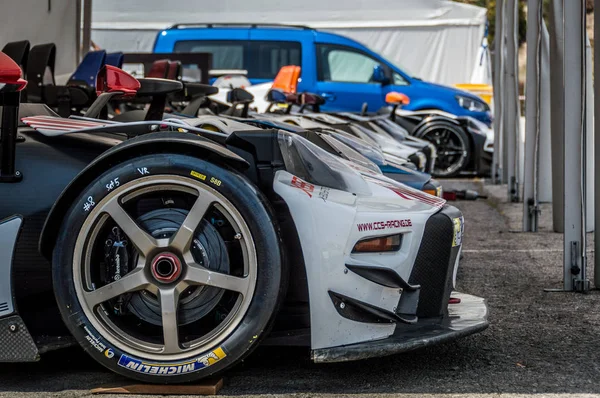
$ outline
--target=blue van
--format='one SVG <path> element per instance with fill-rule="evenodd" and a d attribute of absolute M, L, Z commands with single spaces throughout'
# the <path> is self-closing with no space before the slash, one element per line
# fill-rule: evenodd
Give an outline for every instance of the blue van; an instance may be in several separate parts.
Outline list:
<path fill-rule="evenodd" d="M 213 69 L 242 69 L 248 71 L 248 77 L 253 84 L 272 81 L 281 67 L 287 65 L 299 65 L 302 69 L 298 90 L 320 94 L 327 100 L 324 111 L 343 111 L 358 112 L 366 102 L 370 111 L 375 111 L 385 105 L 385 95 L 392 90 L 408 95 L 411 101 L 404 109 L 413 110 L 437 109 L 459 116 L 471 116 L 491 126 L 492 120 L 489 105 L 476 95 L 450 87 L 427 82 L 409 75 L 397 66 L 357 42 L 346 37 L 301 26 L 258 24 L 178 24 L 158 33 L 154 47 L 155 53 L 188 52 L 204 52 L 213 53 Z M 413 53 L 406 56 L 418 56 Z"/>

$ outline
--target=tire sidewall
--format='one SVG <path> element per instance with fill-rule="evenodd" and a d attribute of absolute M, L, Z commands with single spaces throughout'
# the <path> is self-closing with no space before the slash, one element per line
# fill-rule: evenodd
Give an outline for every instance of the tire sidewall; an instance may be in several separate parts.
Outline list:
<path fill-rule="evenodd" d="M 86 352 L 103 365 L 119 374 L 146 382 L 161 383 L 178 383 L 191 381 L 212 375 L 231 366 L 250 352 L 266 333 L 278 307 L 285 280 L 279 234 L 267 200 L 247 179 L 238 173 L 220 166 L 192 157 L 173 154 L 155 154 L 134 159 L 113 167 L 85 188 L 67 213 L 58 236 L 53 258 L 53 278 L 55 294 L 62 317 L 70 331 Z M 119 186 L 144 177 L 158 175 L 179 175 L 207 185 L 216 190 L 228 199 L 243 217 L 251 232 L 255 247 L 257 263 L 257 275 L 254 295 L 245 315 L 236 328 L 219 346 L 213 347 L 205 353 L 176 361 L 158 361 L 130 354 L 111 344 L 94 328 L 84 312 L 77 298 L 73 275 L 74 248 L 80 231 L 92 208 L 117 187 L 109 190 L 107 186 L 118 178 Z M 125 356 L 152 363 L 160 366 L 179 369 L 174 363 L 195 361 L 193 372 L 165 376 L 154 374 L 141 373 L 119 365 L 119 360 Z M 203 356 L 215 353 L 219 360 L 211 360 Z M 145 367 L 145 372 L 155 372 L 152 368 Z M 85 210 L 85 204 L 95 203 Z"/>

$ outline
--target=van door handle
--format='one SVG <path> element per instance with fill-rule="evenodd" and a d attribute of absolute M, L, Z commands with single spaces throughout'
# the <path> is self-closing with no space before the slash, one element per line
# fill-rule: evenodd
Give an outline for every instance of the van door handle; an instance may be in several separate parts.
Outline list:
<path fill-rule="evenodd" d="M 331 93 L 322 93 L 321 96 L 322 97 L 327 101 L 329 102 L 337 100 L 336 99 L 336 95 L 335 95 Z"/>

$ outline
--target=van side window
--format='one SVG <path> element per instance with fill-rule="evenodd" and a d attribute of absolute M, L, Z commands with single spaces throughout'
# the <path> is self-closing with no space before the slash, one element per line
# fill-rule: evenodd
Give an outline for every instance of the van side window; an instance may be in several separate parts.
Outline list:
<path fill-rule="evenodd" d="M 335 45 L 317 44 L 317 55 L 318 77 L 318 81 L 333 82 L 368 83 L 373 83 L 372 78 L 374 67 L 381 64 L 378 61 L 366 54 L 357 50 L 347 47 Z"/>
<path fill-rule="evenodd" d="M 223 41 L 219 40 L 207 41 L 201 41 L 179 41 L 175 43 L 174 52 L 191 52 L 210 53 L 213 55 L 212 62 L 212 69 L 244 69 L 244 42 L 240 41 Z"/>
<path fill-rule="evenodd" d="M 255 62 L 254 66 L 249 68 L 250 75 L 254 78 L 267 79 L 274 79 L 281 67 L 288 65 L 301 65 L 301 44 L 298 42 L 272 41 L 250 41 L 249 63 Z"/>
<path fill-rule="evenodd" d="M 288 65 L 301 65 L 301 42 L 278 41 L 216 40 L 192 40 L 190 41 L 179 41 L 175 43 L 174 52 L 207 52 L 213 55 L 212 69 L 242 69 L 248 71 L 248 77 L 259 79 L 274 79 L 281 67 Z"/>

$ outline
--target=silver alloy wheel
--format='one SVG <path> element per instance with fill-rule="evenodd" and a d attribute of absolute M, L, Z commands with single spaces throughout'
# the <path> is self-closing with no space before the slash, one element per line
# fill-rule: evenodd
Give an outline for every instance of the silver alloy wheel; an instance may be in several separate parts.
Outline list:
<path fill-rule="evenodd" d="M 158 175 L 141 178 L 121 186 L 112 191 L 95 206 L 86 219 L 77 237 L 73 263 L 73 272 L 76 294 L 89 321 L 108 342 L 130 354 L 154 360 L 178 360 L 202 354 L 222 343 L 241 322 L 252 300 L 257 278 L 257 260 L 255 246 L 248 226 L 233 204 L 217 191 L 206 185 L 184 177 L 169 175 Z M 233 228 L 240 246 L 243 260 L 243 276 L 239 277 L 212 271 L 196 263 L 190 249 L 196 228 L 212 205 L 216 207 L 225 217 Z M 238 297 L 228 315 L 209 333 L 186 343 L 180 343 L 177 311 L 180 295 L 190 286 L 212 286 L 237 293 Z M 139 227 L 125 210 L 123 204 L 153 190 L 195 193 L 195 201 L 179 230 L 167 239 L 156 239 Z M 125 293 L 146 290 L 156 295 L 160 302 L 162 320 L 163 344 L 158 344 L 141 339 L 128 333 L 117 326 L 103 309 L 101 304 Z M 113 220 L 127 236 L 135 247 L 139 255 L 136 267 L 118 280 L 96 289 L 92 285 L 91 271 L 92 247 L 100 229 L 109 219 Z M 168 265 L 180 266 L 179 274 L 170 280 L 161 280 L 156 273 L 160 266 L 161 277 L 169 279 Z"/>

